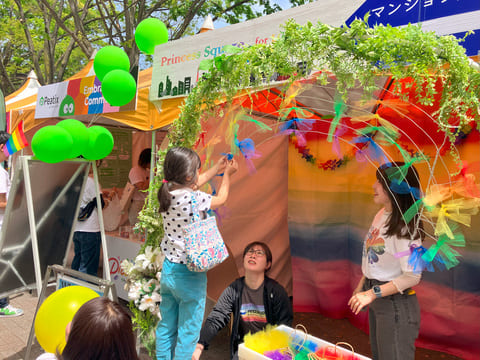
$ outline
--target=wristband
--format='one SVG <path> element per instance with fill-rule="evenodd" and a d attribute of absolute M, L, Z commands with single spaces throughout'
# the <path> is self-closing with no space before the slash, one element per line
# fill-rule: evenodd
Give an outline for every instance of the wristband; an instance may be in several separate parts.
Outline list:
<path fill-rule="evenodd" d="M 376 297 L 377 298 L 381 298 L 382 296 L 381 287 L 376 285 L 372 287 L 372 289 Z"/>

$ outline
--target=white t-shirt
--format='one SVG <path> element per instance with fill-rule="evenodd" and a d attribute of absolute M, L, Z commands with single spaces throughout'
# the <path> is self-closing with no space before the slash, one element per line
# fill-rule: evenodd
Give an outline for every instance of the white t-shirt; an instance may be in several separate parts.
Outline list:
<path fill-rule="evenodd" d="M 421 242 L 420 238 L 413 240 L 406 237 L 402 238 L 384 235 L 387 229 L 386 224 L 390 213 L 386 212 L 385 209 L 381 209 L 375 217 L 367 235 L 363 246 L 362 267 L 363 275 L 367 278 L 382 281 L 390 281 L 402 275 L 406 272 L 412 272 L 413 268 L 408 263 L 410 252 L 410 245 L 420 246 Z M 394 254 L 404 253 L 402 257 L 398 258 Z"/>
<path fill-rule="evenodd" d="M 196 199 L 198 211 L 205 211 L 210 209 L 212 196 L 201 191 L 194 191 L 184 188 L 170 192 L 172 196 L 170 208 L 161 214 L 163 220 L 164 234 L 161 244 L 161 249 L 168 260 L 175 263 L 186 264 L 185 243 L 182 227 L 193 222 L 193 216 L 191 200 L 191 196 L 194 195 Z"/>
<path fill-rule="evenodd" d="M 149 178 L 149 170 L 143 168 L 139 166 L 135 166 L 130 170 L 129 175 L 129 180 L 132 185 L 135 185 L 141 182 L 147 181 Z M 143 201 L 145 200 L 147 196 L 147 192 L 143 191 L 139 191 L 136 187 L 135 189 L 132 198 L 132 200 L 137 201 Z"/>
<path fill-rule="evenodd" d="M 77 221 L 76 228 L 75 226 L 75 231 L 88 232 L 100 232 L 100 225 L 99 225 L 97 208 L 95 207 L 92 213 L 89 218 L 84 221 Z M 95 184 L 94 179 L 88 175 L 80 203 L 81 208 L 86 206 L 90 201 L 96 197 Z"/>
<path fill-rule="evenodd" d="M 8 173 L 0 164 L 0 194 L 6 194 L 6 198 L 8 201 L 8 196 L 10 189 L 11 184 Z M 0 228 L 2 227 L 5 210 L 5 208 L 0 208 Z"/>

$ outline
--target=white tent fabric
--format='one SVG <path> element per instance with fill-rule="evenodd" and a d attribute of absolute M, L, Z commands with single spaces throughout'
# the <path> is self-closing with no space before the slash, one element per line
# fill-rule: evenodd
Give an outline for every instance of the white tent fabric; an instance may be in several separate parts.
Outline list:
<path fill-rule="evenodd" d="M 36 101 L 36 97 L 39 89 L 41 85 L 38 80 L 37 76 L 33 70 L 29 74 L 26 81 L 23 86 L 16 91 L 5 98 L 6 108 L 7 112 L 11 110 L 18 109 L 26 107 L 35 105 Z"/>

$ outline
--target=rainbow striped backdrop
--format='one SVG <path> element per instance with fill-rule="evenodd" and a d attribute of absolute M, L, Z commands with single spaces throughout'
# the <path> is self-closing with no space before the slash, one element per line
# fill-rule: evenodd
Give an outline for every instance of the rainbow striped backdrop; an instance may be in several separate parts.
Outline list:
<path fill-rule="evenodd" d="M 374 215 L 379 209 L 372 199 L 376 165 L 358 162 L 354 159 L 334 170 L 322 170 L 305 160 L 291 143 L 289 150 L 289 178 L 288 221 L 292 259 L 294 311 L 317 312 L 332 318 L 347 318 L 356 326 L 368 333 L 368 312 L 362 312 L 356 316 L 349 310 L 347 303 L 361 275 L 361 258 L 363 242 Z M 478 337 L 480 332 L 480 256 L 480 219 L 478 215 L 472 217 L 471 227 L 462 227 L 468 244 L 461 252 L 460 264 L 448 271 L 424 272 L 420 284 L 415 288 L 421 307 L 421 328 L 417 346 L 445 352 L 470 360 L 477 359 L 480 352 L 480 342 Z M 473 162 L 477 161 L 480 148 L 480 135 L 475 131 L 459 148 L 463 159 Z M 318 159 L 323 161 L 336 156 L 331 149 L 332 145 L 323 140 L 309 139 L 309 148 Z M 417 164 L 423 183 L 428 179 L 428 171 L 423 164 Z M 476 178 L 480 179 L 480 174 L 476 173 Z M 440 180 L 442 175 L 436 174 Z M 428 147 L 423 149 L 428 153 Z"/>

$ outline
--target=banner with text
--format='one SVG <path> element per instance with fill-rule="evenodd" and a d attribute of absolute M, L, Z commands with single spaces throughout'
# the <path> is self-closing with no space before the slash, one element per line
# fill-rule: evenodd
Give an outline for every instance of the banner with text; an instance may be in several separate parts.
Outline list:
<path fill-rule="evenodd" d="M 96 76 L 91 76 L 52 84 L 40 87 L 38 92 L 35 113 L 35 119 L 58 117 L 81 115 L 109 113 L 124 111 L 132 111 L 136 109 L 136 97 L 126 105 L 122 106 L 111 106 L 104 98 L 101 91 L 101 84 L 99 80 Z"/>
<path fill-rule="evenodd" d="M 153 60 L 152 82 L 148 99 L 152 102 L 172 97 L 187 96 L 193 87 L 202 75 L 203 71 L 199 69 L 200 62 L 205 59 L 211 59 L 224 53 L 224 45 L 230 45 L 241 47 L 257 44 L 264 44 L 271 43 L 275 37 L 280 34 L 282 25 L 289 19 L 294 19 L 297 23 L 302 24 L 309 22 L 315 23 L 321 21 L 339 27 L 360 5 L 363 1 L 353 0 L 344 1 L 345 6 L 341 7 L 334 5 L 335 1 L 327 0 L 319 4 L 315 3 L 308 4 L 242 23 L 233 25 L 163 44 L 156 47 Z M 331 11 L 333 5 L 336 11 Z"/>

